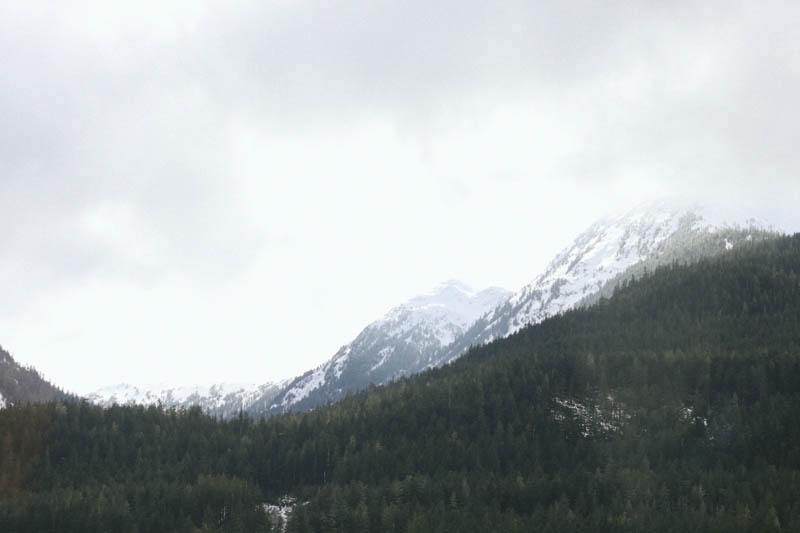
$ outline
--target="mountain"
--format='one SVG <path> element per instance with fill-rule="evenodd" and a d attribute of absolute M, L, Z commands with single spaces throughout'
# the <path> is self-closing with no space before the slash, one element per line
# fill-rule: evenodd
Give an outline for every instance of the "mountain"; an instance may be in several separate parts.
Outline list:
<path fill-rule="evenodd" d="M 640 206 L 620 215 L 606 217 L 593 224 L 555 257 L 544 272 L 515 294 L 496 288 L 477 293 L 462 283 L 455 281 L 445 282 L 428 294 L 413 298 L 365 328 L 353 342 L 344 346 L 326 363 L 292 380 L 273 397 L 260 398 L 252 403 L 250 413 L 258 415 L 310 409 L 339 399 L 351 392 L 453 361 L 471 347 L 509 336 L 524 327 L 578 306 L 584 306 L 611 295 L 620 284 L 664 264 L 676 262 L 684 264 L 729 250 L 747 241 L 759 241 L 779 235 L 763 221 L 745 217 L 727 219 L 708 207 L 664 201 Z"/>
<path fill-rule="evenodd" d="M 43 402 L 54 400 L 62 400 L 74 398 L 46 380 L 35 369 L 19 365 L 7 351 L 0 347 L 0 409 L 9 405 Z"/>
<path fill-rule="evenodd" d="M 392 309 L 380 319 L 370 324 L 351 342 L 343 347 L 328 361 L 316 368 L 292 380 L 274 397 L 263 397 L 252 404 L 251 413 L 260 414 L 309 409 L 340 399 L 349 393 L 363 389 L 372 384 L 383 384 L 394 378 L 419 372 L 438 363 L 437 357 L 440 351 L 462 335 L 476 319 L 508 298 L 511 292 L 494 287 L 477 292 L 460 281 L 450 280 L 439 285 L 428 293 L 415 297 Z"/>
<path fill-rule="evenodd" d="M 0 410 L 0 524 L 3 531 L 276 531 L 451 531 L 455 532 L 600 531 L 800 531 L 800 282 L 800 235 L 734 245 L 731 251 L 685 265 L 669 264 L 628 282 L 596 305 L 575 308 L 470 351 L 450 365 L 368 389 L 327 407 L 256 421 L 246 417 L 223 421 L 194 411 L 174 413 L 130 407 L 104 409 L 82 402 L 25 406 Z M 270 524 L 270 512 L 288 515 L 288 524 Z"/>
<path fill-rule="evenodd" d="M 220 383 L 207 386 L 168 387 L 164 386 L 140 387 L 123 383 L 118 385 L 104 387 L 88 395 L 87 399 L 92 403 L 105 407 L 113 405 L 155 405 L 160 404 L 165 408 L 186 408 L 199 405 L 207 414 L 228 419 L 242 411 L 247 411 L 256 399 L 270 397 L 278 392 L 279 384 L 268 383 L 261 385 L 250 384 Z"/>
<path fill-rule="evenodd" d="M 478 346 L 511 335 L 527 325 L 536 323 L 578 306 L 596 302 L 602 296 L 610 296 L 620 283 L 661 265 L 676 262 L 684 264 L 734 248 L 744 241 L 762 240 L 778 236 L 764 221 L 743 217 L 741 221 L 728 221 L 709 208 L 698 205 L 682 205 L 670 202 L 657 202 L 635 208 L 621 215 L 606 217 L 593 224 L 552 260 L 545 271 L 499 306 L 477 320 L 464 335 L 448 346 L 439 356 L 439 364 L 454 360 L 471 346 Z"/>

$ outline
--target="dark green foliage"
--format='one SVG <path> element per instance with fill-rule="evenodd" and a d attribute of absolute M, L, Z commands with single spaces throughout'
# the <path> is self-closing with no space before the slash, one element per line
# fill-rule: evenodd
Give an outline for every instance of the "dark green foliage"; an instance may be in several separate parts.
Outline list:
<path fill-rule="evenodd" d="M 182 412 L 136 407 L 97 408 L 84 403 L 34 405 L 0 411 L 0 530 L 80 530 L 155 531 L 209 528 L 252 531 L 270 527 L 258 504 L 290 492 L 309 504 L 297 506 L 288 531 L 800 531 L 800 258 L 800 235 L 752 245 L 688 266 L 668 266 L 619 288 L 612 298 L 525 329 L 507 339 L 473 349 L 455 364 L 364 392 L 312 412 L 255 421 L 242 417 L 220 422 L 194 409 Z"/>

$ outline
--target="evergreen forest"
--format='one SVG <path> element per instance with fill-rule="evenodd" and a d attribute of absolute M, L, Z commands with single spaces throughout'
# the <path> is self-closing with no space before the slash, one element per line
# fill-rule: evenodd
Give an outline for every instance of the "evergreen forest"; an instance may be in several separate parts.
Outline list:
<path fill-rule="evenodd" d="M 210 417 L 197 408 L 182 410 L 135 406 L 103 408 L 72 400 L 13 406 L 0 410 L 0 531 L 278 531 L 283 527 L 263 506 L 288 494 L 298 500 L 285 529 L 290 532 L 475 532 L 800 531 L 800 235 L 744 244 L 726 253 L 686 265 L 670 264 L 623 283 L 611 297 L 528 327 L 507 338 L 473 348 L 452 364 L 370 389 L 310 412 L 254 419 L 242 414 L 227 421 Z"/>

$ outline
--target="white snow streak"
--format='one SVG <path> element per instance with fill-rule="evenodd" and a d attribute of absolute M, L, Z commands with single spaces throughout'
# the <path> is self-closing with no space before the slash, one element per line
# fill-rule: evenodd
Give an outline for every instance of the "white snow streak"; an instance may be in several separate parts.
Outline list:
<path fill-rule="evenodd" d="M 282 406 L 292 405 L 304 399 L 314 390 L 325 384 L 325 371 L 327 365 L 323 365 L 314 370 L 311 375 L 304 379 L 296 386 L 286 393 L 281 403 Z"/>
<path fill-rule="evenodd" d="M 380 350 L 378 353 L 379 360 L 370 368 L 370 373 L 383 365 L 391 354 L 394 353 L 394 346 L 389 346 Z"/>

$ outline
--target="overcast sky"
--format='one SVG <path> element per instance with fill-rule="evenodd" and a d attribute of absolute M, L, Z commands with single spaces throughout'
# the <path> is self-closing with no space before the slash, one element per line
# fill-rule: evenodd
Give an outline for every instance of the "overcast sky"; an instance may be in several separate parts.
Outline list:
<path fill-rule="evenodd" d="M 517 289 L 535 277 L 551 257 L 597 217 L 659 196 L 676 194 L 735 206 L 743 216 L 759 215 L 788 230 L 800 230 L 800 105 L 800 10 L 798 2 L 607 2 L 348 1 L 160 2 L 2 2 L 0 9 L 0 173 L 0 343 L 21 362 L 33 365 L 58 385 L 82 394 L 106 384 L 262 382 L 295 375 L 322 362 L 390 307 L 448 278 L 459 278 L 478 288 L 494 285 Z"/>

